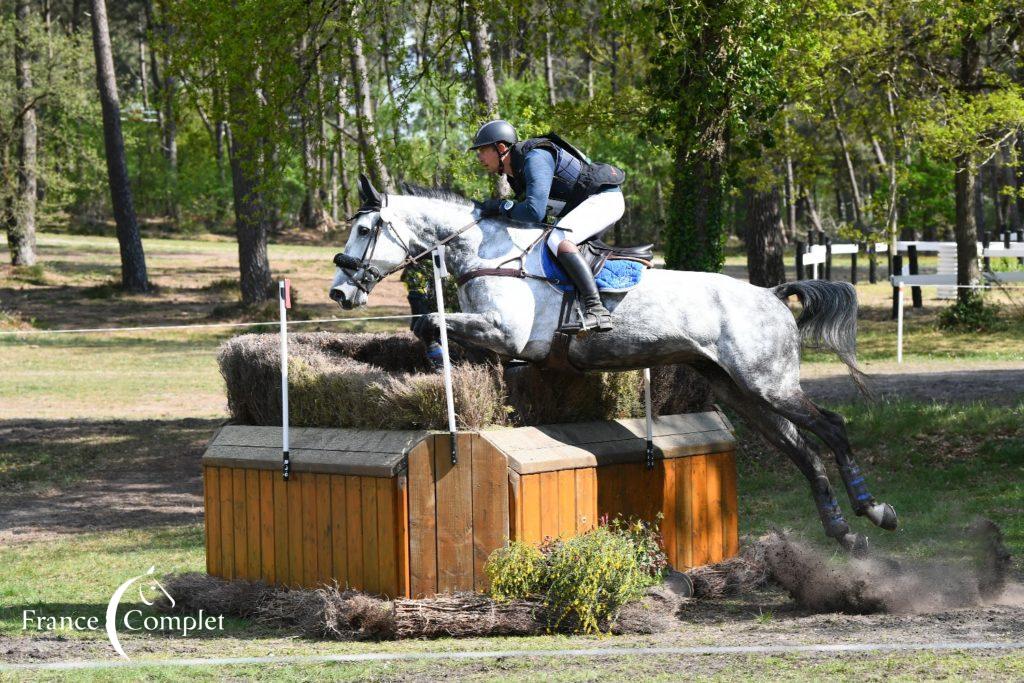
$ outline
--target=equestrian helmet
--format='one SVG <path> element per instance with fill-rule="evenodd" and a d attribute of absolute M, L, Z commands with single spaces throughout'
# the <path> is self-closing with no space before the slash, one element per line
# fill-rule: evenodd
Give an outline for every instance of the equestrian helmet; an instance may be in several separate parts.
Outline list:
<path fill-rule="evenodd" d="M 513 126 L 504 120 L 499 119 L 488 122 L 481 126 L 474 137 L 472 145 L 469 148 L 470 151 L 484 146 L 491 145 L 501 142 L 512 145 L 518 142 L 518 136 Z"/>

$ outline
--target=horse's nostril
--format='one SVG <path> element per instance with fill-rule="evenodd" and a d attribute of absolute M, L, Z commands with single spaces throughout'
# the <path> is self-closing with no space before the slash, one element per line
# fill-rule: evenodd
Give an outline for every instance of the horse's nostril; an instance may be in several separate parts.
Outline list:
<path fill-rule="evenodd" d="M 329 295 L 333 301 L 344 304 L 345 300 L 345 295 L 341 290 L 336 288 L 331 288 Z"/>

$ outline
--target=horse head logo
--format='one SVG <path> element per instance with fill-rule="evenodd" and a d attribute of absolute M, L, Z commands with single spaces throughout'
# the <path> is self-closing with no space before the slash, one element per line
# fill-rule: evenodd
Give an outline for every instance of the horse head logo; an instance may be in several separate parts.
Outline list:
<path fill-rule="evenodd" d="M 114 593 L 107 607 L 105 624 L 108 637 L 115 651 L 121 656 L 129 660 L 119 641 L 116 626 L 117 608 L 121 599 L 127 590 L 140 579 L 152 577 L 151 581 L 147 583 L 142 583 L 137 586 L 140 601 L 149 606 L 153 606 L 161 595 L 168 601 L 170 609 L 176 605 L 175 601 L 166 589 L 154 576 L 156 566 L 151 566 L 146 573 L 132 578 L 121 584 Z M 151 601 L 146 597 L 146 591 L 155 598 Z"/>

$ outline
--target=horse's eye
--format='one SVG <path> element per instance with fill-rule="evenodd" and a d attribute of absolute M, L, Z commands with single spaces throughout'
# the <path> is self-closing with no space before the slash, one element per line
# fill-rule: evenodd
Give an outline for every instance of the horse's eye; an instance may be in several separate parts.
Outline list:
<path fill-rule="evenodd" d="M 364 225 L 359 227 L 359 234 L 362 235 L 368 235 L 370 232 L 370 228 Z"/>

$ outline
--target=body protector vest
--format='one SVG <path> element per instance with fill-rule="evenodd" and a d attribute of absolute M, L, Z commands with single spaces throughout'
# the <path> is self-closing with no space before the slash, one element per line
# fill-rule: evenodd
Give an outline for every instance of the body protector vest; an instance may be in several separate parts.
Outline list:
<path fill-rule="evenodd" d="M 526 155 L 535 148 L 542 148 L 551 152 L 555 159 L 555 168 L 549 197 L 566 203 L 559 215 L 564 215 L 573 210 L 587 198 L 609 187 L 621 185 L 625 179 L 624 172 L 617 167 L 607 164 L 592 162 L 586 155 L 554 133 L 525 140 L 512 145 L 510 155 L 513 174 L 507 178 L 517 197 L 522 197 L 527 188 L 523 177 Z"/>

